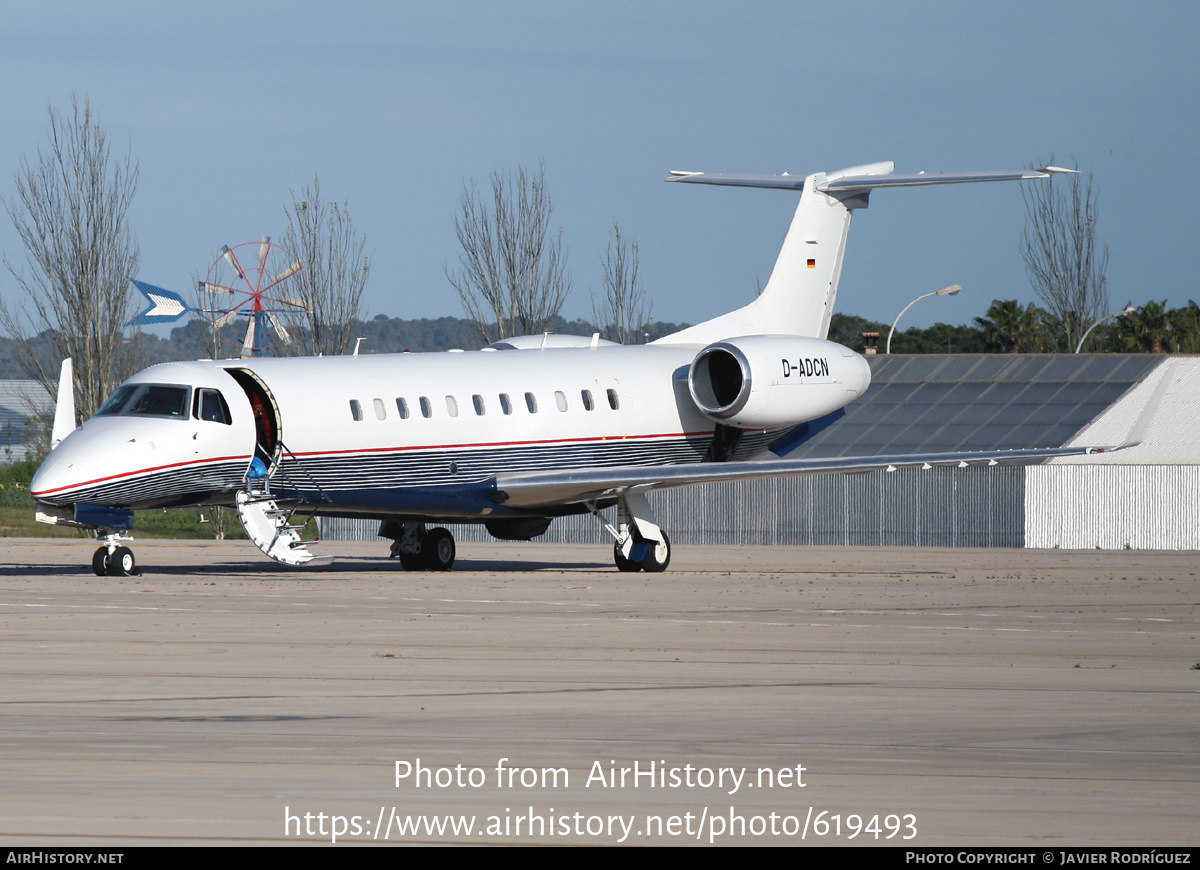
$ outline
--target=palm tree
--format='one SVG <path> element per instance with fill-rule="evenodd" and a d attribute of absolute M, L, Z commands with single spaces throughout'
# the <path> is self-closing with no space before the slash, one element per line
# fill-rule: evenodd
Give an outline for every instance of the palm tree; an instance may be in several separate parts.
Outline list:
<path fill-rule="evenodd" d="M 994 300 L 984 317 L 975 318 L 976 324 L 983 330 L 985 340 L 990 344 L 998 345 L 1002 352 L 1017 353 L 1040 350 L 1045 336 L 1044 328 L 1046 312 L 1032 303 L 1022 307 L 1017 300 Z"/>
<path fill-rule="evenodd" d="M 1134 312 L 1122 318 L 1118 326 L 1117 339 L 1121 348 L 1127 352 L 1139 352 L 1164 353 L 1172 342 L 1171 324 L 1167 314 L 1165 299 L 1161 302 L 1150 301 Z"/>
<path fill-rule="evenodd" d="M 1191 353 L 1200 353 L 1200 308 L 1194 300 L 1189 300 L 1187 305 L 1167 312 L 1167 317 L 1171 328 L 1173 348 L 1176 352 Z"/>

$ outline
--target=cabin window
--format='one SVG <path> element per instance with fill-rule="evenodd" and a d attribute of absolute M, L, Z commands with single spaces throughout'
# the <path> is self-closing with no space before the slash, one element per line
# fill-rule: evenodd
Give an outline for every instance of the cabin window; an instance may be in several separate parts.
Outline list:
<path fill-rule="evenodd" d="M 429 419 L 432 415 L 432 405 L 430 401 L 427 397 L 422 396 L 419 400 L 422 416 Z"/>
<path fill-rule="evenodd" d="M 476 393 L 473 397 L 473 404 L 475 412 L 478 416 L 482 416 L 486 413 L 484 401 L 482 396 Z"/>
<path fill-rule="evenodd" d="M 507 415 L 511 415 L 513 411 L 513 407 L 509 395 L 505 393 L 501 393 L 499 396 L 500 403 L 503 414 Z"/>
<path fill-rule="evenodd" d="M 562 391 L 555 391 L 555 399 L 559 412 L 566 412 L 568 409 L 567 399 L 565 395 Z"/>
<path fill-rule="evenodd" d="M 361 406 L 358 400 L 349 400 L 349 404 L 353 420 L 357 422 L 364 419 Z"/>
<path fill-rule="evenodd" d="M 536 398 L 532 392 L 525 392 L 525 399 L 528 411 L 532 414 L 537 413 L 537 402 Z"/>
<path fill-rule="evenodd" d="M 450 395 L 445 395 L 445 401 L 447 412 L 450 417 L 456 417 L 458 414 L 458 406 L 455 398 Z"/>
<path fill-rule="evenodd" d="M 383 400 L 379 398 L 375 398 L 373 402 L 375 413 L 378 420 L 382 421 L 386 419 L 386 409 Z"/>
<path fill-rule="evenodd" d="M 585 389 L 581 391 L 581 397 L 584 409 L 588 411 L 594 410 L 594 402 L 592 394 L 589 390 Z"/>
<path fill-rule="evenodd" d="M 401 419 L 408 419 L 410 415 L 409 407 L 405 398 L 397 398 L 396 402 L 398 413 Z"/>
<path fill-rule="evenodd" d="M 615 390 L 611 388 L 607 390 L 607 396 L 609 404 L 612 410 L 619 410 L 620 404 L 618 395 Z"/>
<path fill-rule="evenodd" d="M 219 391 L 212 389 L 197 389 L 193 404 L 193 414 L 195 418 L 203 421 L 220 423 L 228 425 L 232 423 L 231 416 L 226 402 Z"/>

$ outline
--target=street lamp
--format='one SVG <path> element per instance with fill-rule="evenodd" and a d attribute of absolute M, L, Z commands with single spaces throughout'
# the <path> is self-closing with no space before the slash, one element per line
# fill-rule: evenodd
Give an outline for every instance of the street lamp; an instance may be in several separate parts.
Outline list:
<path fill-rule="evenodd" d="M 1125 317 L 1135 313 L 1137 309 L 1133 306 L 1130 301 L 1124 309 L 1099 319 L 1089 326 L 1081 338 L 1074 352 L 1075 354 L 1079 354 L 1086 339 L 1095 327 L 1108 320 L 1120 317 Z"/>
<path fill-rule="evenodd" d="M 922 295 L 913 300 L 900 311 L 892 325 L 888 338 L 886 346 L 885 353 L 890 354 L 890 344 L 898 323 L 903 314 L 917 302 L 925 298 L 933 296 L 942 296 L 955 295 L 962 289 L 960 285 L 951 285 L 935 291 L 928 293 Z"/>

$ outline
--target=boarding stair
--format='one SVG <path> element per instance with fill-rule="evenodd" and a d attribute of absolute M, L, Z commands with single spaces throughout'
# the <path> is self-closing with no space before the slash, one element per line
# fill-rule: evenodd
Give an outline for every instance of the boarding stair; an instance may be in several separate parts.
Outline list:
<path fill-rule="evenodd" d="M 248 536 L 266 555 L 283 564 L 301 566 L 314 560 L 332 557 L 311 553 L 301 535 L 309 520 L 316 516 L 321 503 L 332 501 L 289 449 L 283 443 L 270 468 L 256 458 L 247 473 L 244 487 L 236 493 L 237 511 Z M 293 472 L 304 477 L 304 486 L 297 485 L 284 467 L 284 455 L 290 459 Z M 277 491 L 272 490 L 271 479 L 277 476 Z"/>

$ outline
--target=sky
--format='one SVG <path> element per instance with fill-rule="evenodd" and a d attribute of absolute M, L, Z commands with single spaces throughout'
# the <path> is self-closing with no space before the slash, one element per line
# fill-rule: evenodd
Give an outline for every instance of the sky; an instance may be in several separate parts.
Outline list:
<path fill-rule="evenodd" d="M 1165 298 L 1172 307 L 1200 296 L 1188 259 L 1198 242 L 1196 143 L 1200 141 L 1200 66 L 1193 41 L 1200 30 L 1200 4 L 1089 2 L 661 2 L 224 2 L 185 4 L 8 1 L 0 42 L 0 196 L 13 197 L 13 177 L 46 139 L 48 105 L 65 111 L 73 93 L 88 99 L 119 153 L 129 152 L 141 169 L 130 218 L 141 249 L 140 279 L 184 293 L 207 272 L 219 247 L 284 235 L 284 204 L 317 175 L 324 198 L 344 202 L 374 257 L 364 300 L 368 313 L 411 318 L 464 315 L 445 273 L 459 258 L 453 223 L 465 185 L 488 186 L 492 173 L 543 164 L 574 287 L 563 314 L 587 317 L 602 280 L 601 261 L 614 220 L 639 245 L 641 274 L 656 320 L 698 322 L 744 304 L 765 284 L 796 204 L 794 192 L 663 184 L 668 170 L 807 174 L 890 158 L 901 172 L 1012 169 L 1047 159 L 1093 172 L 1099 199 L 1098 235 L 1110 248 L 1108 279 L 1112 309 Z M 1018 185 L 1009 183 L 879 191 L 853 218 L 837 309 L 888 323 L 914 296 L 957 282 L 963 293 L 923 301 L 907 313 L 901 327 L 970 322 L 995 299 L 1034 300 L 1018 247 L 1025 214 Z M 0 212 L 0 251 L 17 264 L 23 251 L 7 216 Z M 0 296 L 20 302 L 13 276 L 0 270 Z"/>

